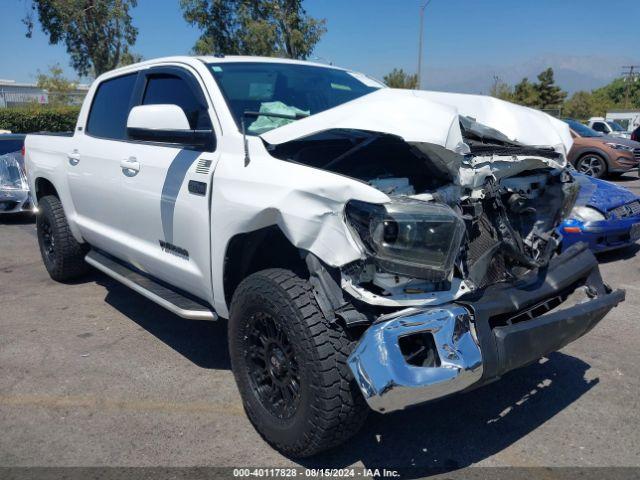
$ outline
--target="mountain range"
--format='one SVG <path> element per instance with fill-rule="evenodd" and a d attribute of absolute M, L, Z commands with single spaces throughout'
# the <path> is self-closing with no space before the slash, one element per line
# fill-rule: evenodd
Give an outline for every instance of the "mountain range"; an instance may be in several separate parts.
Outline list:
<path fill-rule="evenodd" d="M 537 57 L 522 63 L 510 65 L 484 65 L 451 67 L 425 66 L 422 83 L 423 88 L 430 90 L 439 90 L 463 93 L 488 94 L 496 77 L 512 86 L 526 76 L 531 81 L 537 81 L 537 75 L 548 67 L 552 67 L 554 71 L 556 84 L 571 94 L 581 90 L 591 90 L 606 85 L 622 74 L 622 65 L 640 65 L 640 59 L 623 56 L 575 56 L 550 55 Z"/>

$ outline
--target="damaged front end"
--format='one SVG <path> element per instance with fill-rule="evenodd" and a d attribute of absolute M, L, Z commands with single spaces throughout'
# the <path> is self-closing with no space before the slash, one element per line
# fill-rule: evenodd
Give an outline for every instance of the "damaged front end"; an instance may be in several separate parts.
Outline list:
<path fill-rule="evenodd" d="M 514 156 L 506 157 L 501 146 L 499 155 L 488 156 L 484 145 L 481 156 L 474 156 L 474 145 L 459 167 L 466 170 L 456 180 L 466 177 L 473 182 L 456 182 L 422 194 L 392 195 L 390 204 L 374 205 L 353 201 L 346 206 L 345 219 L 367 253 L 365 258 L 342 268 L 342 287 L 357 301 L 380 308 L 349 359 L 350 367 L 370 407 L 380 412 L 393 411 L 479 386 L 560 348 L 587 332 L 624 298 L 624 291 L 612 291 L 602 283 L 595 257 L 582 245 L 558 255 L 560 240 L 555 229 L 574 204 L 579 189 L 568 170 L 551 164 L 558 156 L 552 151 L 521 154 L 520 147 L 509 148 Z"/>
<path fill-rule="evenodd" d="M 434 307 L 404 309 L 381 317 L 366 331 L 349 359 L 349 365 L 364 396 L 371 408 L 383 414 L 481 386 L 496 380 L 509 371 L 528 364 L 543 356 L 560 349 L 588 332 L 614 307 L 624 299 L 624 291 L 610 289 L 601 281 L 595 256 L 583 245 L 577 244 L 550 261 L 544 274 L 534 271 L 513 283 L 498 283 L 451 303 Z"/>
<path fill-rule="evenodd" d="M 490 110 L 492 100 L 478 100 L 480 104 L 438 93 L 437 99 L 445 99 L 489 119 L 488 124 L 499 125 L 504 111 L 521 122 L 516 126 L 506 125 L 511 136 L 458 112 L 439 142 L 423 141 L 413 130 L 392 126 L 384 132 L 340 127 L 312 132 L 314 126 L 307 127 L 308 135 L 268 146 L 270 155 L 361 180 L 389 196 L 387 203 L 368 203 L 354 198 L 345 204 L 344 223 L 362 253 L 360 258 L 340 267 L 339 280 L 345 301 L 334 302 L 334 313 L 351 326 L 368 326 L 348 362 L 368 405 L 380 412 L 393 411 L 481 385 L 560 348 L 587 332 L 625 297 L 623 291 L 611 291 L 600 279 L 596 258 L 580 244 L 559 255 L 560 238 L 556 229 L 575 204 L 579 188 L 566 165 L 567 131 L 543 114 L 513 106 Z M 530 133 L 522 128 L 523 120 L 536 127 Z M 514 132 L 528 137 L 526 143 L 514 139 Z M 278 132 L 275 139 L 287 136 Z"/>
<path fill-rule="evenodd" d="M 380 307 L 380 313 L 365 332 L 349 361 L 353 374 L 371 408 L 384 413 L 432 400 L 494 380 L 505 372 L 524 365 L 562 347 L 585 333 L 623 298 L 623 292 L 612 292 L 601 282 L 595 257 L 587 250 L 577 248 L 558 257 L 560 241 L 555 229 L 572 208 L 579 190 L 569 171 L 561 167 L 562 155 L 551 149 L 533 149 L 517 145 L 499 146 L 469 142 L 471 148 L 459 164 L 459 173 L 450 183 L 427 192 L 393 195 L 387 205 L 373 205 L 353 200 L 346 205 L 345 219 L 367 255 L 342 269 L 342 287 L 357 301 Z M 406 182 L 395 181 L 406 189 Z"/>

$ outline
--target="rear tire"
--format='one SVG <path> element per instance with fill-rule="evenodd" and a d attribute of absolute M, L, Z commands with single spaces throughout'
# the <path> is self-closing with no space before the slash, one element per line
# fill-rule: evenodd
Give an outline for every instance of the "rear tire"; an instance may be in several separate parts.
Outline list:
<path fill-rule="evenodd" d="M 269 269 L 252 274 L 238 286 L 233 296 L 229 325 L 229 344 L 232 368 L 248 416 L 256 429 L 268 443 L 288 457 L 307 457 L 342 443 L 359 430 L 367 416 L 368 408 L 355 382 L 347 364 L 347 358 L 355 346 L 355 342 L 340 325 L 329 323 L 316 304 L 309 283 L 289 270 Z"/>
<path fill-rule="evenodd" d="M 58 281 L 66 281 L 74 279 L 86 274 L 89 268 L 84 260 L 87 250 L 86 246 L 77 242 L 71 233 L 60 200 L 54 196 L 45 196 L 38 201 L 39 212 L 36 221 L 38 242 L 42 258 L 47 271 L 52 279 Z"/>
<path fill-rule="evenodd" d="M 596 178 L 603 178 L 607 173 L 608 168 L 606 160 L 599 155 L 590 153 L 588 153 L 581 157 L 576 163 L 576 170 L 589 176 Z"/>

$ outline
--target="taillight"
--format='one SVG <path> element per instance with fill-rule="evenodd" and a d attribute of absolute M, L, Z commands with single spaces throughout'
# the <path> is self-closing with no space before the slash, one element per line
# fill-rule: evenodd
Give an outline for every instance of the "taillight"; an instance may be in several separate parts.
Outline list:
<path fill-rule="evenodd" d="M 24 143 L 23 144 L 21 149 L 22 161 L 22 165 L 24 172 L 25 178 L 27 178 L 28 177 L 26 163 L 26 147 Z M 26 189 L 26 185 L 25 183 L 25 187 Z"/>

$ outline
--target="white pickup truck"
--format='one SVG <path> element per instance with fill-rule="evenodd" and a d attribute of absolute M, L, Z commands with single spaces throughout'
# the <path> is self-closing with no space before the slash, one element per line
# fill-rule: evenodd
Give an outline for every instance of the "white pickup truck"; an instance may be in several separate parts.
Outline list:
<path fill-rule="evenodd" d="M 288 456 L 308 456 L 342 442 L 360 428 L 369 409 L 386 413 L 481 386 L 568 344 L 588 331 L 625 297 L 602 282 L 595 257 L 581 244 L 559 253 L 557 225 L 572 208 L 578 189 L 565 162 L 573 140 L 566 124 L 543 113 L 483 96 L 389 89 L 359 72 L 305 62 L 249 57 L 173 57 L 139 63 L 104 74 L 93 83 L 71 136 L 29 135 L 26 140 L 26 167 L 33 197 L 38 206 L 37 233 L 44 264 L 53 280 L 64 281 L 83 275 L 89 264 L 185 319 L 227 320 L 232 369 L 248 416 L 265 439 Z"/>

